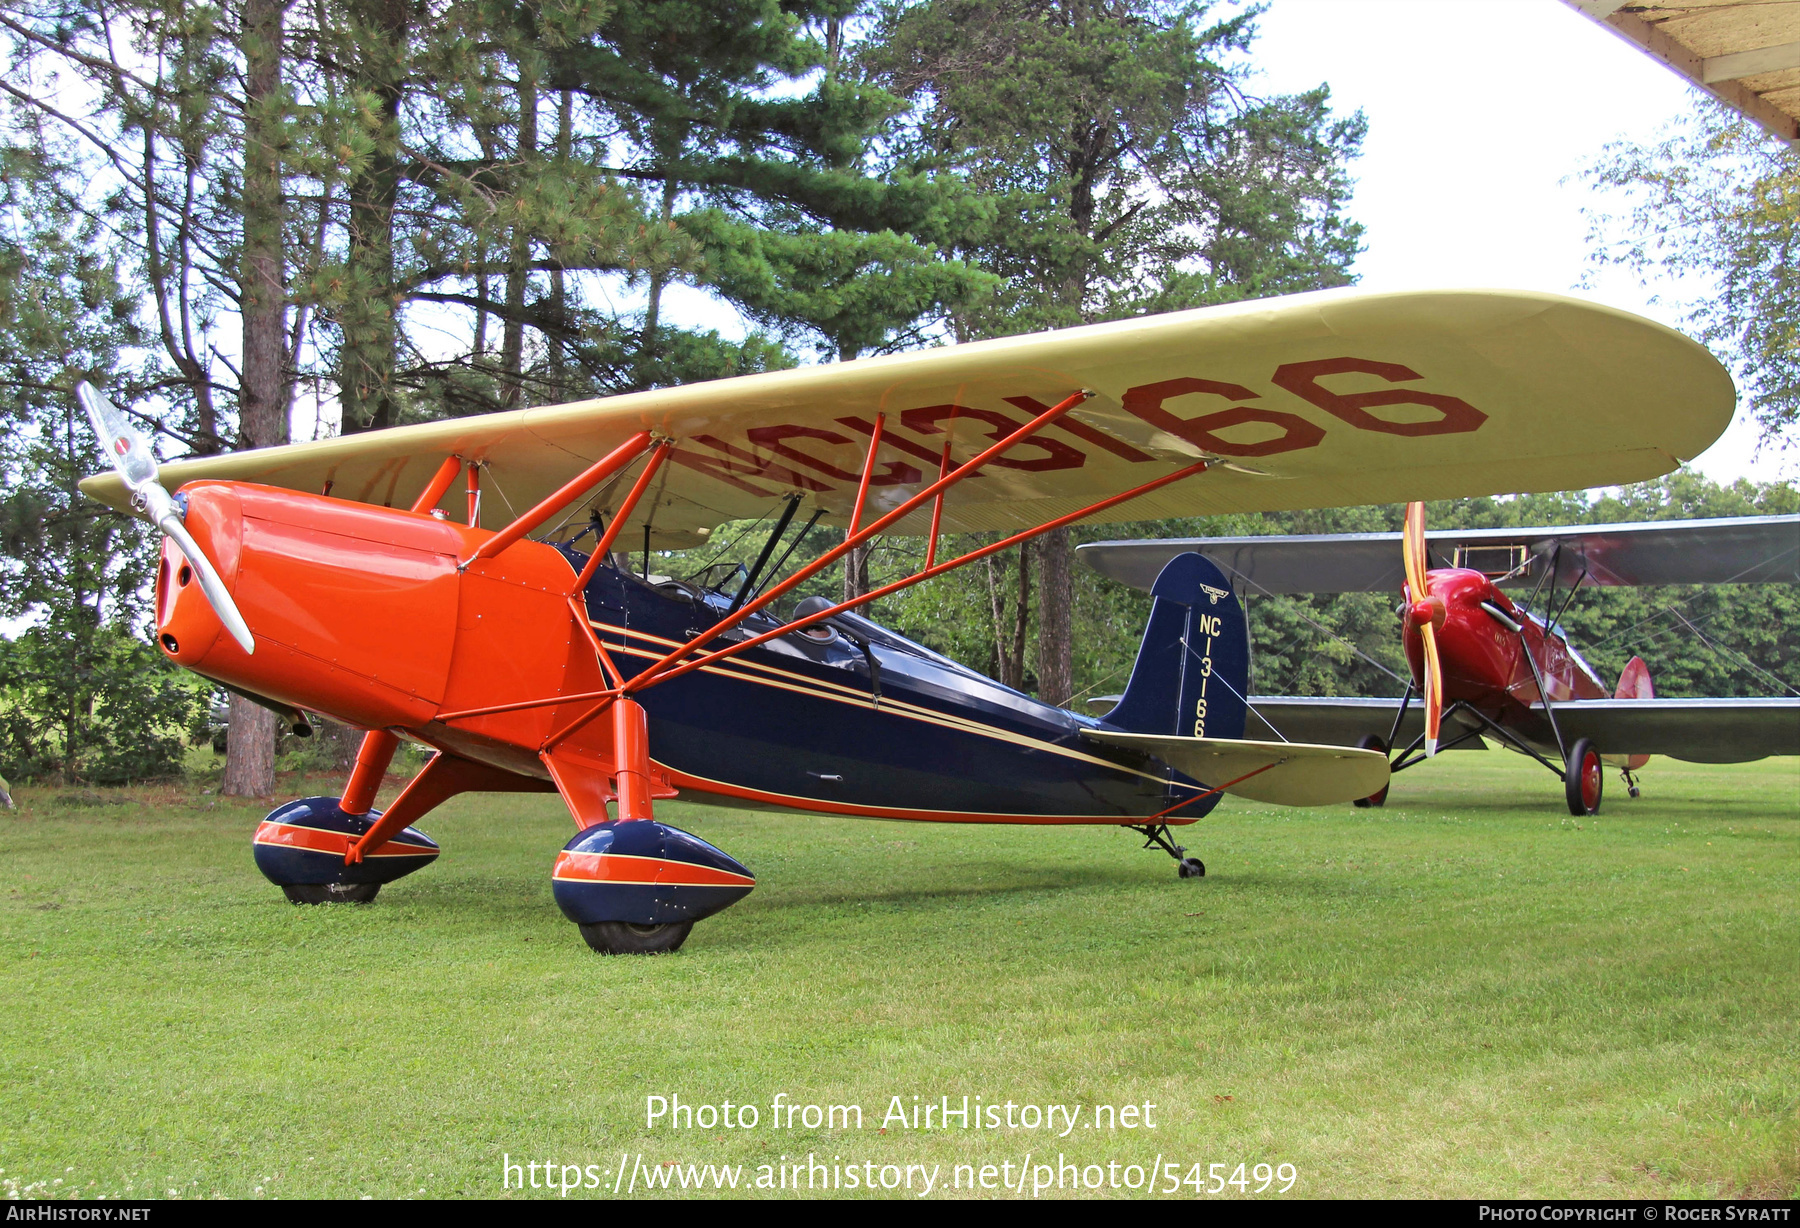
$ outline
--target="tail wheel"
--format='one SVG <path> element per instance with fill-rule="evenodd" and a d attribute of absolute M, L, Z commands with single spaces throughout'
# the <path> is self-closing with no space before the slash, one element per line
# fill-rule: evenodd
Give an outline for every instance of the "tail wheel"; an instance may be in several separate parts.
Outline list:
<path fill-rule="evenodd" d="M 1565 791 L 1570 813 L 1576 817 L 1599 814 L 1603 794 L 1604 772 L 1600 754 L 1590 739 L 1583 738 L 1576 741 L 1569 751 L 1565 773 Z"/>
<path fill-rule="evenodd" d="M 579 926 L 583 938 L 594 951 L 603 954 L 652 954 L 673 952 L 681 946 L 691 931 L 693 921 L 647 925 L 624 922 L 595 922 Z"/>
<path fill-rule="evenodd" d="M 1358 808 L 1383 807 L 1387 798 L 1390 786 L 1385 784 L 1380 791 L 1368 797 L 1354 800 L 1353 805 Z M 1376 734 L 1367 734 L 1358 743 L 1358 749 L 1374 750 L 1386 755 L 1389 749 L 1385 741 Z"/>

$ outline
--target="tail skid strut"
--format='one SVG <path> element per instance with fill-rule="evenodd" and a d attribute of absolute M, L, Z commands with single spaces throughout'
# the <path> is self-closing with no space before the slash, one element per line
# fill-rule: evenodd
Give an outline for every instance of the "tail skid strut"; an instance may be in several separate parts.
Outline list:
<path fill-rule="evenodd" d="M 1145 849 L 1157 847 L 1168 853 L 1177 863 L 1177 875 L 1182 878 L 1205 877 L 1205 865 L 1200 859 L 1187 857 L 1185 847 L 1173 843 L 1169 826 L 1165 822 L 1152 825 L 1133 826 L 1129 829 L 1146 836 Z"/>

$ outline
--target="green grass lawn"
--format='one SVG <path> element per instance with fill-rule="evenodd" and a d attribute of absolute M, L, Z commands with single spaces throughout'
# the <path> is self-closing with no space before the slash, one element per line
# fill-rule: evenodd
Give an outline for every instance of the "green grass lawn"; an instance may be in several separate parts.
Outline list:
<path fill-rule="evenodd" d="M 940 1193 L 959 1164 L 1139 1164 L 1294 1165 L 1296 1196 L 1659 1196 L 1800 1194 L 1800 759 L 1715 769 L 1655 760 L 1634 803 L 1615 780 L 1599 819 L 1569 819 L 1558 782 L 1515 755 L 1463 753 L 1398 777 L 1386 810 L 1291 810 L 1232 801 L 1179 837 L 1207 862 L 1209 877 L 1185 882 L 1128 832 L 873 823 L 659 805 L 659 815 L 716 843 L 754 869 L 762 885 L 743 903 L 700 925 L 677 956 L 593 956 L 552 904 L 548 868 L 573 827 L 554 796 L 464 796 L 424 821 L 445 855 L 368 906 L 291 907 L 253 868 L 247 841 L 260 808 L 178 790 L 63 795 L 21 788 L 19 811 L 0 815 L 4 971 L 0 975 L 0 1182 L 18 1191 L 139 1196 L 501 1195 L 503 1159 L 589 1165 L 611 1182 L 625 1153 L 661 1174 L 664 1161 L 757 1165 L 799 1160 L 937 1168 Z M 1154 1104 L 1154 1128 L 922 1130 L 879 1125 L 890 1101 L 968 1096 L 1002 1104 Z M 645 1129 L 648 1095 L 760 1106 L 757 1129 Z M 861 1105 L 865 1128 L 770 1129 L 776 1094 L 796 1103 Z"/>

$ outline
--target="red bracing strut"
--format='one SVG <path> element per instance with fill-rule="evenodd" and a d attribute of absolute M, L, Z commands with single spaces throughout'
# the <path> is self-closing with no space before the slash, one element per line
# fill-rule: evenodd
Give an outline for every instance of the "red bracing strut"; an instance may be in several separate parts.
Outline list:
<path fill-rule="evenodd" d="M 411 510 L 415 512 L 428 512 L 435 507 L 462 468 L 462 460 L 458 457 L 453 455 L 445 458 L 428 485 L 412 506 Z"/>
<path fill-rule="evenodd" d="M 885 425 L 885 413 L 877 414 L 863 471 L 860 479 L 858 491 L 847 535 L 852 537 L 859 529 Z"/>
<path fill-rule="evenodd" d="M 774 639 L 987 556 L 1178 480 L 1204 472 L 1209 462 L 1202 461 L 1113 497 L 940 564 L 922 570 L 906 578 L 883 586 L 863 595 L 785 624 L 780 627 L 662 671 L 649 684 L 660 683 Z M 623 691 L 628 694 L 640 689 L 646 674 L 641 674 L 624 684 Z M 703 637 L 697 638 L 681 652 L 688 650 Z"/>
<path fill-rule="evenodd" d="M 627 684 L 627 692 L 643 689 L 676 661 L 773 603 L 776 599 L 835 562 L 850 550 L 862 545 L 956 483 L 975 475 L 986 463 L 1026 439 L 1093 395 L 1085 390 L 1069 396 L 907 500 L 869 526 L 846 534 L 846 540 L 707 630 L 651 665 Z M 872 445 L 879 442 L 879 423 Z M 1085 515 L 1118 499 L 1077 515 Z"/>
<path fill-rule="evenodd" d="M 614 515 L 611 523 L 597 542 L 587 563 L 576 580 L 570 593 L 577 595 L 583 593 L 599 562 L 607 555 L 626 521 L 668 454 L 671 441 L 662 439 L 654 445 L 648 464 Z"/>
<path fill-rule="evenodd" d="M 652 437 L 649 431 L 640 431 L 605 457 L 537 504 L 479 547 L 463 566 L 496 556 L 601 481 L 629 465 L 652 446 Z"/>
<path fill-rule="evenodd" d="M 944 495 L 941 490 L 934 500 L 932 519 L 924 568 L 929 569 L 934 565 L 944 500 Z M 950 473 L 951 443 L 947 440 L 943 448 L 939 471 L 940 482 Z"/>

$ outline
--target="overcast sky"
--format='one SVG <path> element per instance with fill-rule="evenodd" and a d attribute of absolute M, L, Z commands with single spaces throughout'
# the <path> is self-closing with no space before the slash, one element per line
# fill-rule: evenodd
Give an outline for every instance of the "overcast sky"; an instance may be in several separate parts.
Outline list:
<path fill-rule="evenodd" d="M 1362 286 L 1380 289 L 1487 286 L 1576 293 L 1683 328 L 1677 304 L 1650 302 L 1656 291 L 1611 270 L 1586 289 L 1578 287 L 1589 266 L 1585 208 L 1607 206 L 1588 192 L 1576 173 L 1611 140 L 1653 140 L 1667 122 L 1694 107 L 1701 92 L 1623 40 L 1554 0 L 1271 0 L 1254 51 L 1266 93 L 1294 92 L 1327 82 L 1339 111 L 1364 110 L 1370 126 L 1350 215 L 1365 226 L 1367 250 L 1354 265 Z M 1756 435 L 1741 419 L 1698 463 L 1714 478 L 1800 476 L 1800 457 L 1751 459 Z"/>

